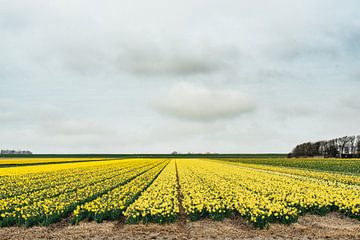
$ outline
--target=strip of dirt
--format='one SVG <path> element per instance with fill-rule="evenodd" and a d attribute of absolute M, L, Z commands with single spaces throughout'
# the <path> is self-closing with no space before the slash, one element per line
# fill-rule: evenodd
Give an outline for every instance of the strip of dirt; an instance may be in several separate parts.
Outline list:
<path fill-rule="evenodd" d="M 182 196 L 180 183 L 178 169 L 176 159 L 175 161 L 176 174 L 177 186 L 178 197 L 179 205 L 179 220 L 180 222 L 185 224 L 186 222 L 186 216 L 185 211 L 183 207 L 182 202 L 183 196 Z"/>
<path fill-rule="evenodd" d="M 360 221 L 346 217 L 338 213 L 332 213 L 324 216 L 307 215 L 299 219 L 299 222 L 289 225 L 273 224 L 267 229 L 259 230 L 245 223 L 245 221 L 239 218 L 227 219 L 221 222 L 214 221 L 207 219 L 194 222 L 177 223 L 165 225 L 154 224 L 142 225 L 129 225 L 118 222 L 106 222 L 99 224 L 92 222 L 83 222 L 78 225 L 72 226 L 65 222 L 54 224 L 48 227 L 36 227 L 28 228 L 18 227 L 0 228 L 0 240 L 15 239 L 115 239 L 255 239 L 259 240 L 268 239 L 360 239 Z"/>
<path fill-rule="evenodd" d="M 185 210 L 182 204 L 183 196 L 181 190 L 180 180 L 179 175 L 177 164 L 177 161 L 175 160 L 176 175 L 177 181 L 177 187 L 179 206 L 179 213 L 177 226 L 178 225 L 182 227 L 182 231 L 181 232 L 186 236 L 180 236 L 185 239 L 190 239 L 190 233 L 189 229 L 190 229 L 187 225 L 187 219 L 186 215 Z"/>

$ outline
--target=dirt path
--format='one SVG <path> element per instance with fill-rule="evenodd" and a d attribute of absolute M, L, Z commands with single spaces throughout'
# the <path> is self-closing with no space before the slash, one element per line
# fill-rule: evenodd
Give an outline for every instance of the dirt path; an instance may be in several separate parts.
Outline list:
<path fill-rule="evenodd" d="M 176 173 L 177 183 L 177 187 L 179 206 L 179 219 L 177 224 L 182 228 L 182 234 L 184 234 L 185 235 L 181 237 L 185 237 L 183 238 L 188 239 L 190 238 L 190 233 L 189 229 L 187 225 L 187 217 L 185 211 L 185 210 L 182 204 L 183 196 L 182 194 L 180 182 L 178 169 L 177 165 L 177 161 L 175 160 Z"/>
<path fill-rule="evenodd" d="M 311 215 L 307 215 L 299 219 L 298 223 L 290 225 L 272 224 L 268 229 L 260 230 L 248 225 L 241 219 L 226 219 L 222 222 L 218 222 L 206 219 L 201 221 L 170 224 L 166 225 L 151 224 L 145 225 L 128 225 L 117 222 L 106 222 L 99 224 L 92 222 L 88 223 L 84 222 L 74 226 L 68 224 L 64 222 L 52 225 L 49 227 L 40 227 L 26 228 L 20 227 L 0 228 L 0 240 L 15 239 L 118 239 L 220 239 L 255 239 L 259 240 L 268 239 L 360 239 L 360 221 L 348 218 L 336 213 L 332 213 L 323 217 Z"/>

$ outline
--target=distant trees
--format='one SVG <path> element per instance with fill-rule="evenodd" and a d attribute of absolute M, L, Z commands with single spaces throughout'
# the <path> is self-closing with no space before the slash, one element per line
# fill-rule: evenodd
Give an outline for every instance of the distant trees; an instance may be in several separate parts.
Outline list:
<path fill-rule="evenodd" d="M 318 146 L 321 144 L 318 142 L 314 143 L 308 142 L 306 143 L 305 143 L 298 145 L 294 148 L 292 152 L 292 156 L 298 157 L 301 156 L 314 156 L 319 155 L 319 150 Z"/>
<path fill-rule="evenodd" d="M 32 154 L 32 152 L 27 150 L 0 150 L 0 155 L 28 155 Z"/>
<path fill-rule="evenodd" d="M 291 153 L 291 157 L 311 157 L 315 156 L 334 157 L 341 157 L 339 158 L 348 157 L 360 157 L 360 135 L 356 136 L 346 136 L 326 141 L 310 142 L 303 143 L 295 147 Z"/>

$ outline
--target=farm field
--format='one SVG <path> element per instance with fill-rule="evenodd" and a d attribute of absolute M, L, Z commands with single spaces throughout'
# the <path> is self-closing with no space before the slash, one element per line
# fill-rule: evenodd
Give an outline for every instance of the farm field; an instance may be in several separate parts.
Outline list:
<path fill-rule="evenodd" d="M 261 165 L 278 166 L 296 168 L 301 168 L 309 170 L 316 170 L 337 172 L 349 174 L 355 174 L 360 175 L 360 159 L 352 158 L 347 159 L 345 158 L 342 159 L 336 158 L 291 158 L 291 159 L 287 158 L 231 158 L 225 160 L 231 162 L 254 164 Z"/>
<path fill-rule="evenodd" d="M 151 223 L 160 224 L 176 222 L 184 223 L 195 221 L 213 220 L 238 221 L 258 229 L 267 228 L 274 224 L 290 224 L 298 221 L 305 214 L 325 215 L 331 212 L 337 212 L 340 216 L 352 218 L 355 224 L 360 223 L 360 177 L 352 167 L 345 167 L 349 160 L 339 160 L 335 161 L 322 159 L 324 164 L 316 170 L 303 167 L 299 167 L 270 164 L 258 164 L 259 159 L 253 159 L 255 163 L 204 159 L 152 159 L 131 159 L 79 162 L 56 164 L 49 164 L 30 166 L 0 167 L 0 226 L 6 229 L 16 226 L 30 227 L 35 225 L 46 226 L 59 222 L 70 224 L 82 224 L 89 221 L 98 223 L 106 221 L 112 221 L 133 224 Z M 338 161 L 343 161 L 342 171 L 333 171 L 332 163 L 338 165 Z M 360 164 L 360 160 L 353 160 L 352 165 L 355 169 Z M 288 159 L 277 160 L 283 162 L 292 161 Z M 296 161 L 310 161 L 305 159 L 297 159 Z M 318 159 L 316 165 L 321 165 Z"/>
<path fill-rule="evenodd" d="M 24 166 L 38 165 L 49 164 L 61 163 L 78 162 L 100 161 L 112 160 L 111 159 L 113 158 L 3 158 L 5 159 L 0 159 L 0 167 Z"/>

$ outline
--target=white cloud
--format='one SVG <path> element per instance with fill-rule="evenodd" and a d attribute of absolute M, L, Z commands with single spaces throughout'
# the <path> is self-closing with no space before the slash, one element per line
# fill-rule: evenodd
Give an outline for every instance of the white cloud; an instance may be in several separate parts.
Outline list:
<path fill-rule="evenodd" d="M 199 85 L 192 84 L 187 82 L 180 82 L 171 87 L 168 91 L 164 93 L 160 96 L 153 100 L 152 107 L 160 113 L 163 114 L 178 118 L 199 121 L 210 121 L 236 117 L 243 113 L 248 112 L 254 109 L 254 103 L 246 96 L 239 91 L 233 90 L 212 89 Z"/>

